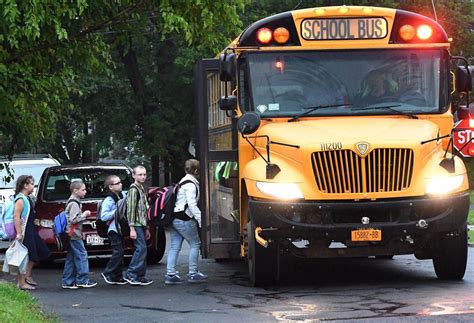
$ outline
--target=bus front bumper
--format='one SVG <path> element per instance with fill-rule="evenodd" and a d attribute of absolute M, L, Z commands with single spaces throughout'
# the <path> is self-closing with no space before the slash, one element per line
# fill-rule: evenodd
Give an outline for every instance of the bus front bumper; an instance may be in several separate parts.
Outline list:
<path fill-rule="evenodd" d="M 336 241 L 344 242 L 351 241 L 351 231 L 365 229 L 372 229 L 381 230 L 382 235 L 381 244 L 390 242 L 394 239 L 401 239 L 421 237 L 425 240 L 437 233 L 455 231 L 465 227 L 470 204 L 468 192 L 441 198 L 426 197 L 369 201 L 319 201 L 287 202 L 249 199 L 249 215 L 255 226 L 262 229 L 260 236 L 265 239 L 298 239 Z"/>

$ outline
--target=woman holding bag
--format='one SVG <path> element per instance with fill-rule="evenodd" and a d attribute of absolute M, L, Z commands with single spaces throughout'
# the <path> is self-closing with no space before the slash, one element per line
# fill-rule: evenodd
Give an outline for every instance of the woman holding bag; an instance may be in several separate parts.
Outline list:
<path fill-rule="evenodd" d="M 34 223 L 35 214 L 33 202 L 29 196 L 34 190 L 34 178 L 30 175 L 20 175 L 16 182 L 15 197 L 20 196 L 20 198 L 16 202 L 14 208 L 14 218 L 15 228 L 17 233 L 16 240 L 21 241 L 28 250 L 29 261 L 27 267 L 26 274 L 18 274 L 18 280 L 17 287 L 23 290 L 36 290 L 37 283 L 32 279 L 32 269 L 35 263 L 40 261 L 49 257 L 50 251 L 39 236 L 36 230 Z"/>

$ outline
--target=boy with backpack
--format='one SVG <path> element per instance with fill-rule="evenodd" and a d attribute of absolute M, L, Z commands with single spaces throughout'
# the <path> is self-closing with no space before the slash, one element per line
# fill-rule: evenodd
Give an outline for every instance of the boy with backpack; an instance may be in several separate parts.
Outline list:
<path fill-rule="evenodd" d="M 123 238 L 116 226 L 120 225 L 116 223 L 115 218 L 117 207 L 117 202 L 123 198 L 121 181 L 119 177 L 115 175 L 109 175 L 106 179 L 104 183 L 109 193 L 109 194 L 104 200 L 100 208 L 100 219 L 108 224 L 108 232 L 107 232 L 109 241 L 112 248 L 112 255 L 107 264 L 104 270 L 101 274 L 106 283 L 112 285 L 122 285 L 127 284 L 127 281 L 123 279 L 122 269 L 123 265 L 124 247 L 123 249 Z"/>
<path fill-rule="evenodd" d="M 147 249 L 146 240 L 150 239 L 150 233 L 148 229 L 148 225 L 147 214 L 149 206 L 148 207 L 147 195 L 144 186 L 146 179 L 146 169 L 142 166 L 137 166 L 132 170 L 132 175 L 134 179 L 134 183 L 130 187 L 127 197 L 127 216 L 130 228 L 130 237 L 134 242 L 135 250 L 127 271 L 124 276 L 125 280 L 132 285 L 137 286 L 143 286 L 153 284 L 152 280 L 145 277 L 146 271 L 146 265 Z"/>
<path fill-rule="evenodd" d="M 174 219 L 171 225 L 171 244 L 167 259 L 167 273 L 165 277 L 165 284 L 180 284 L 185 281 L 177 274 L 176 266 L 178 255 L 181 249 L 183 240 L 186 240 L 190 246 L 188 262 L 188 269 L 187 282 L 192 283 L 207 282 L 208 276 L 198 271 L 198 259 L 201 242 L 199 232 L 201 225 L 201 212 L 197 205 L 199 198 L 199 161 L 194 159 L 190 159 L 185 162 L 185 171 L 186 175 L 181 179 L 176 198 L 174 210 Z"/>
<path fill-rule="evenodd" d="M 70 185 L 71 195 L 67 202 L 65 211 L 67 219 L 67 231 L 72 233 L 70 238 L 68 250 L 62 278 L 62 288 L 65 289 L 90 288 L 96 286 L 98 283 L 92 280 L 88 277 L 89 270 L 89 266 L 87 257 L 88 255 L 82 239 L 82 227 L 83 223 L 90 214 L 89 210 L 82 212 L 82 205 L 80 201 L 86 194 L 86 188 L 84 183 L 80 180 L 73 180 Z"/>

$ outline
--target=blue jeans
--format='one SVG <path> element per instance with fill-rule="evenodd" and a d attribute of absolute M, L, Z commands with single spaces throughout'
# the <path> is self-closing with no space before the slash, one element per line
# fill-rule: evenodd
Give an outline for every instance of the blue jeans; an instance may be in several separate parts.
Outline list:
<path fill-rule="evenodd" d="M 174 219 L 171 228 L 171 244 L 167 259 L 167 274 L 172 275 L 177 274 L 176 268 L 177 258 L 182 246 L 183 240 L 187 241 L 190 247 L 188 262 L 188 274 L 195 274 L 198 270 L 198 259 L 201 242 L 198 231 L 199 229 L 196 220 L 183 221 L 179 219 Z"/>
<path fill-rule="evenodd" d="M 87 283 L 88 279 L 89 268 L 87 256 L 88 256 L 87 252 L 85 248 L 83 240 L 70 240 L 69 247 L 64 267 L 63 275 L 62 280 L 62 284 L 67 285 Z"/>
<path fill-rule="evenodd" d="M 109 240 L 112 250 L 112 255 L 105 268 L 103 272 L 106 276 L 110 276 L 112 279 L 117 280 L 122 278 L 122 269 L 124 252 L 122 236 L 114 231 L 108 231 Z"/>
<path fill-rule="evenodd" d="M 138 227 L 138 226 L 134 228 L 138 237 L 134 240 L 135 250 L 128 268 L 126 275 L 129 277 L 137 278 L 137 279 L 145 277 L 146 271 L 146 259 L 147 255 L 146 236 L 146 227 Z"/>

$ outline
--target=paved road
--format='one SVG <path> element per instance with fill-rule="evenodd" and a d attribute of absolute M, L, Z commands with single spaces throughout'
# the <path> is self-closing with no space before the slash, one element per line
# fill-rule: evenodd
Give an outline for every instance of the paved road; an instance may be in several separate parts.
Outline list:
<path fill-rule="evenodd" d="M 293 260 L 293 266 L 285 266 L 286 279 L 277 287 L 263 289 L 251 287 L 248 283 L 245 262 L 216 262 L 204 259 L 200 269 L 210 275 L 209 283 L 196 285 L 164 286 L 165 263 L 149 267 L 148 276 L 156 281 L 153 285 L 142 287 L 105 285 L 99 277 L 104 261 L 91 260 L 92 277 L 101 282 L 95 289 L 63 290 L 59 287 L 63 263 L 58 263 L 51 267 L 35 269 L 36 278 L 42 287 L 33 293 L 47 311 L 54 311 L 66 322 L 113 322 L 152 321 L 189 322 L 312 321 L 327 320 L 384 322 L 391 321 L 416 321 L 457 322 L 474 321 L 474 248 L 470 248 L 469 265 L 464 281 L 458 282 L 437 281 L 430 261 L 420 261 L 411 256 L 397 256 L 393 260 L 363 259 L 318 261 L 303 263 Z M 180 257 L 180 265 L 186 261 L 185 254 Z M 187 272 L 184 265 L 179 268 L 181 272 Z M 4 274 L 0 279 L 12 279 Z"/>

